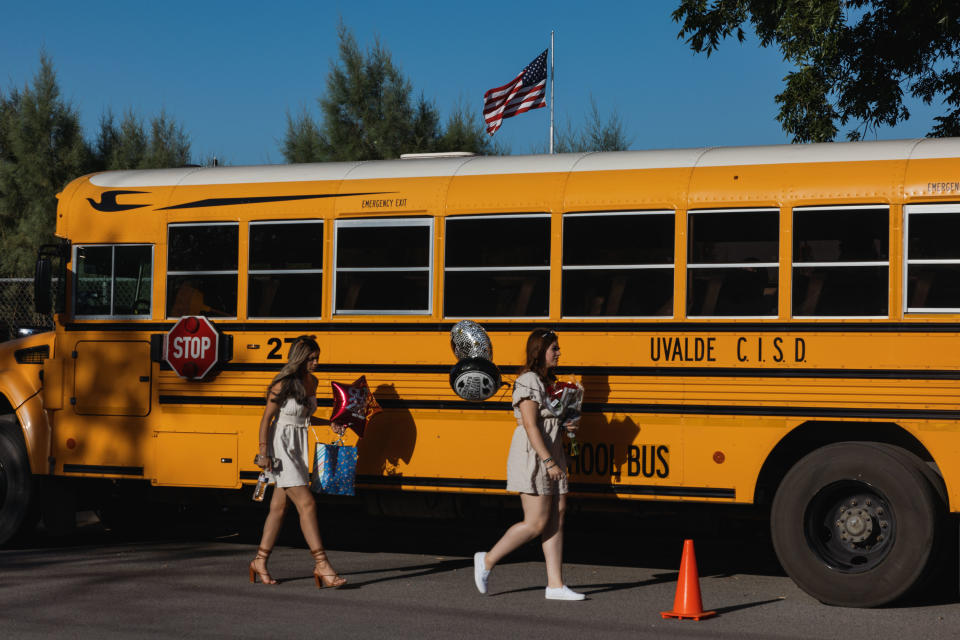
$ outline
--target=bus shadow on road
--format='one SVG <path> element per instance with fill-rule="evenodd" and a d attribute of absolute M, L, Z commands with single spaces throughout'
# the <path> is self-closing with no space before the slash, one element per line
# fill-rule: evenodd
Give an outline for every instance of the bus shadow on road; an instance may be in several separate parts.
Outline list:
<path fill-rule="evenodd" d="M 338 589 L 343 590 L 353 590 L 379 583 L 387 582 L 400 579 L 404 580 L 435 575 L 473 566 L 472 560 L 460 559 L 451 559 L 411 566 L 389 567 L 365 570 L 344 572 L 340 574 L 348 579 L 347 583 Z M 390 574 L 355 582 L 354 578 L 366 574 Z M 303 576 L 288 578 L 283 582 L 314 579 L 312 573 Z"/>
<path fill-rule="evenodd" d="M 723 614 L 755 607 L 770 604 L 777 603 L 785 600 L 785 597 L 781 596 L 775 598 L 723 607 L 717 607 L 713 609 L 718 616 Z"/>
<path fill-rule="evenodd" d="M 668 582 L 675 582 L 677 578 L 677 572 L 667 574 L 658 574 L 649 579 L 633 581 L 584 584 L 579 583 L 571 584 L 572 587 L 589 597 L 604 593 L 645 587 Z M 542 590 L 543 586 L 533 586 L 503 591 L 489 594 L 493 596 L 499 596 L 517 593 Z"/>

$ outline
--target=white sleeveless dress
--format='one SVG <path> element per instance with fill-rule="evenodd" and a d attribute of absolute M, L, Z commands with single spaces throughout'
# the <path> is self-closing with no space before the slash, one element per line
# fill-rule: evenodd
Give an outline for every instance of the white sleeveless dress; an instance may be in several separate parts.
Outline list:
<path fill-rule="evenodd" d="M 272 440 L 273 450 L 272 456 L 279 460 L 279 465 L 273 469 L 271 475 L 279 488 L 309 485 L 310 453 L 308 432 L 310 424 L 310 418 L 316 409 L 316 398 L 310 397 L 306 404 L 300 404 L 293 398 L 287 398 L 280 408 L 274 424 L 274 432 Z"/>

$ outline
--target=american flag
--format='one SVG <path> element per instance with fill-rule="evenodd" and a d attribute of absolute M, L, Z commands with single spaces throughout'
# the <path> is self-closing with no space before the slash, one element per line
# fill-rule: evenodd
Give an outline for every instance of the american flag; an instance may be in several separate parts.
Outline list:
<path fill-rule="evenodd" d="M 488 90 L 484 96 L 484 118 L 487 125 L 487 132 L 491 135 L 500 128 L 503 119 L 534 109 L 546 106 L 545 101 L 547 70 L 546 62 L 548 50 L 545 50 L 506 85 Z"/>

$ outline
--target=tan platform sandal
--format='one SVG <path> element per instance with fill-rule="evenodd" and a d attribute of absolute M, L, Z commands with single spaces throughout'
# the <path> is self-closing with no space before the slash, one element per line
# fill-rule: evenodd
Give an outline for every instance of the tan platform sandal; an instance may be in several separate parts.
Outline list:
<path fill-rule="evenodd" d="M 347 580 L 339 575 L 335 572 L 327 559 L 325 550 L 322 549 L 318 550 L 310 550 L 315 562 L 313 574 L 318 588 L 338 588 L 346 584 Z M 328 571 L 333 573 L 323 573 L 324 567 Z"/>
<path fill-rule="evenodd" d="M 249 579 L 250 583 L 256 583 L 256 577 L 258 576 L 263 584 L 275 585 L 278 582 L 272 578 L 267 570 L 266 563 L 272 550 L 258 548 L 257 555 L 251 562 L 249 566 Z M 258 561 L 262 563 L 259 567 L 257 565 Z"/>

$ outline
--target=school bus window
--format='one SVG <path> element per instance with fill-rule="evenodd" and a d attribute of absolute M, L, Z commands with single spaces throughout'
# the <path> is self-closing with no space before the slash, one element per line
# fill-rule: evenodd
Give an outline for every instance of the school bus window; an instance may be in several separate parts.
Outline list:
<path fill-rule="evenodd" d="M 674 213 L 670 211 L 648 211 L 644 212 L 614 212 L 565 214 L 563 221 L 562 311 L 564 317 L 615 316 L 672 316 L 674 284 Z"/>
<path fill-rule="evenodd" d="M 215 317 L 236 317 L 238 281 L 238 243 L 239 225 L 235 223 L 185 223 L 168 225 L 167 289 L 167 317 L 179 317 L 189 315 L 205 315 Z"/>
<path fill-rule="evenodd" d="M 797 317 L 854 316 L 883 317 L 888 316 L 889 244 L 889 208 L 885 205 L 798 208 L 793 211 L 793 280 L 792 303 L 793 315 Z"/>
<path fill-rule="evenodd" d="M 446 234 L 444 280 L 444 315 L 448 317 L 546 317 L 549 312 L 550 217 L 546 214 L 521 214 L 515 215 L 450 217 L 446 219 Z"/>
<path fill-rule="evenodd" d="M 151 314 L 152 288 L 152 245 L 79 245 L 75 246 L 76 286 L 75 314 L 79 316 L 130 316 Z"/>
<path fill-rule="evenodd" d="M 321 307 L 323 248 L 323 221 L 319 220 L 294 221 L 250 222 L 250 239 L 248 282 L 248 317 L 320 317 Z"/>
<path fill-rule="evenodd" d="M 335 222 L 335 238 L 334 257 L 335 267 L 334 290 L 335 313 L 431 314 L 431 278 L 433 223 L 428 217 L 405 219 L 339 220 Z"/>
<path fill-rule="evenodd" d="M 907 205 L 905 230 L 906 234 L 906 311 L 911 312 L 960 312 L 960 244 L 957 240 L 960 235 L 960 204 L 931 205 Z"/>
<path fill-rule="evenodd" d="M 778 278 L 778 243 L 779 213 L 777 209 L 719 209 L 688 212 L 688 267 L 687 312 L 689 316 L 718 316 L 773 317 L 777 316 Z"/>

